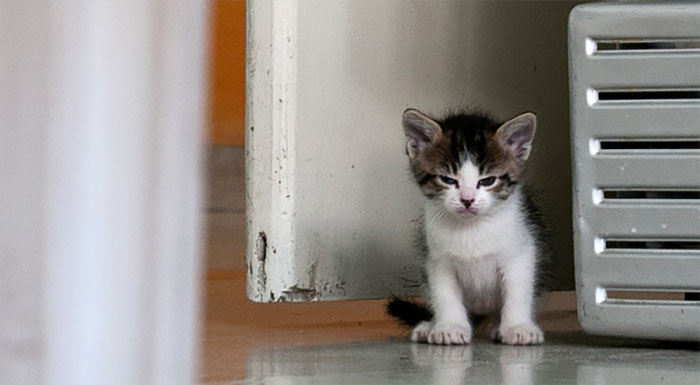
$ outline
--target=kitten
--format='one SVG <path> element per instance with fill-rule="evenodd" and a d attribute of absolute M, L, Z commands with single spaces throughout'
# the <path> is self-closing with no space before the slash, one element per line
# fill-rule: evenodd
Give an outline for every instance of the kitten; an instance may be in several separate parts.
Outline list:
<path fill-rule="evenodd" d="M 407 109 L 403 115 L 403 126 L 406 137 L 406 148 L 411 170 L 425 198 L 423 231 L 427 248 L 426 269 L 430 308 L 396 298 L 387 305 L 387 312 L 413 327 L 411 341 L 445 345 L 470 343 L 472 336 L 471 318 L 494 315 L 497 323 L 492 333 L 495 340 L 512 345 L 541 344 L 544 340 L 543 332 L 535 322 L 536 299 L 539 294 L 540 262 L 549 255 L 546 228 L 527 188 L 522 184 L 526 161 L 530 154 L 536 123 L 535 114 L 524 113 L 504 123 L 498 123 L 485 114 L 477 112 L 453 114 L 442 120 L 435 120 L 414 109 Z"/>

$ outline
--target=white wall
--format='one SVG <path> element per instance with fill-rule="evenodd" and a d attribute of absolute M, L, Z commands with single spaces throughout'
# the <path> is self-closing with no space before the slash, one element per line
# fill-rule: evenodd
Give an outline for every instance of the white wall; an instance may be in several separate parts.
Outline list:
<path fill-rule="evenodd" d="M 250 273 L 249 296 L 258 300 L 270 300 L 289 292 L 287 300 L 295 299 L 292 287 L 303 288 L 300 298 L 329 299 L 384 296 L 393 293 L 415 292 L 415 284 L 420 278 L 419 259 L 412 240 L 420 198 L 408 172 L 400 121 L 402 111 L 409 106 L 440 115 L 451 107 L 480 106 L 504 120 L 524 111 L 537 112 L 539 124 L 531 170 L 555 229 L 555 288 L 573 289 L 571 233 L 567 50 L 567 17 L 575 2 L 548 2 L 356 0 L 340 1 L 305 0 L 288 2 L 266 1 L 249 3 L 249 53 L 248 144 L 249 208 L 248 237 Z M 265 232 L 269 250 L 261 263 L 261 253 L 254 253 L 257 236 Z"/>
<path fill-rule="evenodd" d="M 368 177 L 364 196 L 344 202 L 346 211 L 337 214 L 346 219 L 368 206 L 405 210 L 403 198 L 413 199 L 397 189 L 406 188 L 403 173 L 387 168 L 405 165 L 400 117 L 402 110 L 409 106 L 439 114 L 452 107 L 479 106 L 504 120 L 523 111 L 536 111 L 538 118 L 538 128 L 531 168 L 533 179 L 549 209 L 548 217 L 557 231 L 555 241 L 557 287 L 573 289 L 573 268 L 571 236 L 568 75 L 567 68 L 567 19 L 574 2 L 430 1 L 379 1 L 315 2 L 303 1 L 299 13 L 299 127 L 317 139 L 298 149 L 298 158 L 324 156 L 318 162 L 329 168 L 342 170 L 348 161 L 342 157 L 353 150 L 362 149 L 361 160 Z M 317 175 L 316 171 L 301 167 L 300 172 L 309 171 L 308 178 L 329 183 L 329 197 L 342 197 L 344 191 L 353 189 L 353 182 L 344 184 L 339 176 Z M 344 148 L 348 152 L 316 152 L 319 147 Z M 405 220 L 404 215 L 383 222 L 387 228 L 396 226 L 395 220 Z M 300 189 L 317 189 L 313 184 L 302 184 Z M 323 217 L 320 212 L 305 212 L 310 217 Z M 319 226 L 332 226 L 332 221 Z"/>

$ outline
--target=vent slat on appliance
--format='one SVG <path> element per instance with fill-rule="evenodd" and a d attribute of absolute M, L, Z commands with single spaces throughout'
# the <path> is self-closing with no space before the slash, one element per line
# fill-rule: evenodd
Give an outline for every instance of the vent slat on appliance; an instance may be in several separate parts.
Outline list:
<path fill-rule="evenodd" d="M 594 239 L 602 237 L 624 237 L 628 236 L 641 237 L 671 238 L 692 239 L 700 237 L 698 229 L 700 211 L 697 204 L 677 203 L 672 201 L 660 202 L 642 202 L 632 205 L 623 204 L 614 202 L 594 204 L 593 192 L 587 195 L 588 204 L 582 207 L 586 212 L 586 225 L 592 229 L 590 237 L 583 246 L 593 248 Z"/>
<path fill-rule="evenodd" d="M 669 288 L 688 290 L 697 290 L 700 286 L 697 280 L 700 271 L 698 266 L 700 259 L 692 254 L 685 255 L 676 253 L 661 253 L 658 258 L 651 258 L 651 254 L 647 253 L 632 254 L 631 253 L 611 253 L 597 257 L 597 287 L 642 287 Z"/>
<path fill-rule="evenodd" d="M 587 64 L 590 69 L 597 71 L 596 82 L 591 84 L 591 88 L 596 89 L 625 90 L 662 88 L 667 89 L 684 89 L 688 87 L 697 85 L 697 71 L 700 71 L 700 55 L 689 55 L 673 57 L 657 54 L 642 58 L 636 57 L 591 57 Z"/>
<path fill-rule="evenodd" d="M 637 106 L 622 106 L 590 109 L 585 118 L 589 125 L 589 131 L 593 138 L 606 138 L 613 134 L 617 138 L 632 138 L 636 137 L 647 138 L 658 137 L 662 131 L 664 138 L 699 138 L 700 124 L 691 124 L 695 122 L 700 122 L 700 109 L 695 107 L 672 105 L 648 106 L 641 108 Z M 615 126 L 611 127 L 613 121 Z"/>
<path fill-rule="evenodd" d="M 594 331 L 598 334 L 648 339 L 697 341 L 700 334 L 696 325 L 700 325 L 700 312 L 696 312 L 697 304 L 676 306 L 672 305 L 662 306 L 654 306 L 614 304 L 599 304 L 594 314 L 599 321 L 594 321 L 587 317 L 580 319 L 583 329 L 589 331 Z M 589 303 L 595 303 L 593 296 Z M 605 321 L 603 325 L 598 324 Z"/>
<path fill-rule="evenodd" d="M 684 156 L 654 156 L 646 154 L 637 154 L 633 151 L 629 151 L 629 154 L 602 155 L 594 156 L 591 169 L 596 175 L 596 185 L 601 186 L 634 187 L 667 189 L 675 187 L 684 188 L 692 188 L 700 185 L 700 154 Z"/>

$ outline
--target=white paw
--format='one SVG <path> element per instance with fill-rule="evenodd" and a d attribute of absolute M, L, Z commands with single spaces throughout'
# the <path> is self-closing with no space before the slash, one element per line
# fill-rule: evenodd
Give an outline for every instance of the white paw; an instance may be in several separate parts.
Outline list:
<path fill-rule="evenodd" d="M 424 321 L 417 324 L 414 328 L 411 333 L 411 341 L 416 342 L 427 342 L 428 338 L 428 334 L 433 327 L 433 323 L 428 321 Z"/>
<path fill-rule="evenodd" d="M 446 345 L 460 345 L 471 343 L 472 333 L 471 325 L 467 324 L 437 323 L 430 331 L 427 338 L 427 342 L 431 344 Z"/>
<path fill-rule="evenodd" d="M 513 326 L 502 326 L 498 328 L 494 336 L 494 338 L 500 341 L 501 343 L 509 345 L 536 345 L 544 342 L 544 335 L 541 329 L 535 323 L 527 323 Z"/>

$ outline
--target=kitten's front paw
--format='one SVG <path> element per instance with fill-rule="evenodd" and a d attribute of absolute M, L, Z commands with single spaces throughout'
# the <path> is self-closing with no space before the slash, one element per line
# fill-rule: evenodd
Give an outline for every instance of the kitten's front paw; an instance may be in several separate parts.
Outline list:
<path fill-rule="evenodd" d="M 411 341 L 416 342 L 422 342 L 424 343 L 428 341 L 428 335 L 433 327 L 433 323 L 428 321 L 424 321 L 417 324 L 414 328 L 411 333 Z"/>
<path fill-rule="evenodd" d="M 430 331 L 428 335 L 427 342 L 432 344 L 445 345 L 460 345 L 471 343 L 472 333 L 471 325 L 467 324 L 441 323 L 437 323 Z"/>
<path fill-rule="evenodd" d="M 497 329 L 494 338 L 504 344 L 511 345 L 536 345 L 544 342 L 544 334 L 540 328 L 534 323 L 527 323 L 513 326 L 502 326 Z"/>

